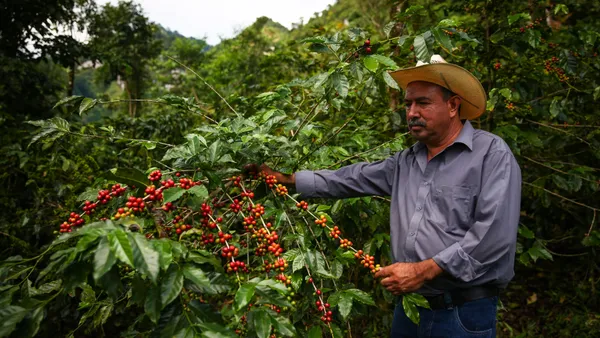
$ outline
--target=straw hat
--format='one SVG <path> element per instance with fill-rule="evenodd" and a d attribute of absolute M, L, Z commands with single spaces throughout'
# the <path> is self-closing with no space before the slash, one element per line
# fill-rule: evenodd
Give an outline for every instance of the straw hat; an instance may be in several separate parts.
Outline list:
<path fill-rule="evenodd" d="M 460 118 L 472 120 L 480 116 L 485 111 L 486 105 L 486 94 L 480 82 L 475 76 L 465 69 L 455 64 L 447 63 L 440 55 L 434 54 L 429 63 L 421 61 L 417 62 L 416 66 L 391 72 L 389 73 L 404 91 L 408 84 L 415 81 L 424 81 L 434 83 L 446 88 L 461 97 Z"/>

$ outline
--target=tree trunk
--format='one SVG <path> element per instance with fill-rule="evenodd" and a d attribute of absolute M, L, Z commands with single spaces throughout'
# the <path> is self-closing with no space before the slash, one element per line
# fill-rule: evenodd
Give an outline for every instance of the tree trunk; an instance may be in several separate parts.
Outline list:
<path fill-rule="evenodd" d="M 69 69 L 68 80 L 68 89 L 67 96 L 72 96 L 74 92 L 74 88 L 75 74 L 76 63 L 74 59 Z"/>
<path fill-rule="evenodd" d="M 131 92 L 129 87 L 129 83 L 128 81 L 124 81 L 125 85 L 125 89 L 127 93 L 128 97 L 128 102 L 129 116 L 133 118 L 135 114 Z"/>
<path fill-rule="evenodd" d="M 396 111 L 400 101 L 401 101 L 400 94 L 397 90 L 389 89 L 389 106 L 391 111 L 394 112 Z M 405 1 L 394 1 L 390 9 L 390 19 L 395 18 L 402 10 Z M 403 33 L 404 23 L 398 21 L 394 26 L 390 32 L 390 37 L 400 36 Z M 394 56 L 397 56 L 399 53 L 399 47 L 396 45 L 394 49 Z"/>

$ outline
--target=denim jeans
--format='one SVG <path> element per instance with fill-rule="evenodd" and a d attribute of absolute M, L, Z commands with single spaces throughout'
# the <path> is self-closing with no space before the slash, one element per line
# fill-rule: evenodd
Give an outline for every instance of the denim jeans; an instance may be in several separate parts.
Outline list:
<path fill-rule="evenodd" d="M 464 337 L 491 338 L 496 337 L 496 320 L 498 297 L 496 296 L 471 301 L 459 306 L 448 309 L 432 310 L 424 308 L 418 307 L 420 316 L 420 322 L 418 326 L 413 323 L 406 315 L 403 309 L 401 301 L 395 308 L 391 336 L 392 338 L 409 337 L 428 338 L 439 337 L 449 338 L 447 337 Z"/>

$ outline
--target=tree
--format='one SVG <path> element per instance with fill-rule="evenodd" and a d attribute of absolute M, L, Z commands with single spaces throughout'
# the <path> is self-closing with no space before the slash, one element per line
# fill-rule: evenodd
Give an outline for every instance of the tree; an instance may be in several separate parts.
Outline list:
<path fill-rule="evenodd" d="M 129 115 L 134 117 L 139 107 L 137 100 L 141 98 L 146 88 L 146 80 L 148 73 L 147 67 L 151 59 L 157 56 L 160 52 L 160 41 L 154 38 L 154 34 L 157 27 L 143 15 L 141 7 L 131 1 L 122 1 L 116 6 L 105 4 L 101 11 L 92 16 L 89 27 L 90 41 L 90 47 L 95 58 L 103 63 L 104 81 L 119 79 L 124 82 L 124 88 L 129 102 Z"/>

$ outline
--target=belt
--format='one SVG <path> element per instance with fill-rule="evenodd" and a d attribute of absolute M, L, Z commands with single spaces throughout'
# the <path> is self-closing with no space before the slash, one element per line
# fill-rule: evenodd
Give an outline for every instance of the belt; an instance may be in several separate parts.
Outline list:
<path fill-rule="evenodd" d="M 489 297 L 498 296 L 500 291 L 498 287 L 490 286 L 475 286 L 470 288 L 445 291 L 443 294 L 434 296 L 427 296 L 425 297 L 429 304 L 432 310 L 448 309 L 455 306 L 459 306 L 467 302 Z"/>

